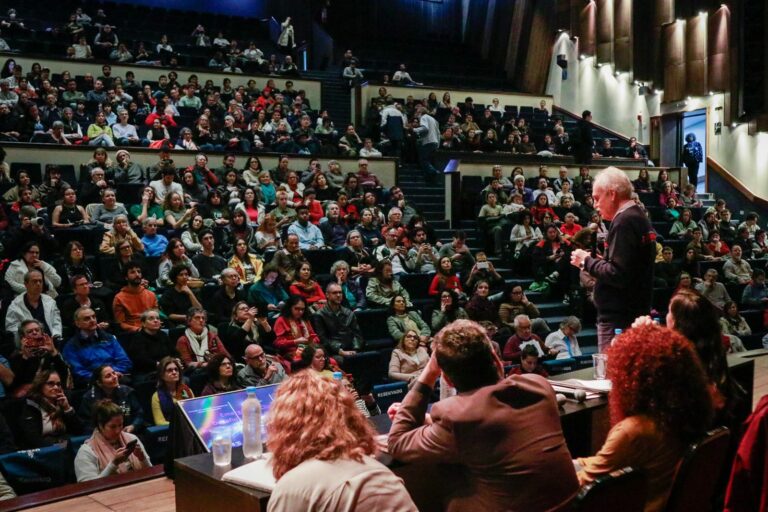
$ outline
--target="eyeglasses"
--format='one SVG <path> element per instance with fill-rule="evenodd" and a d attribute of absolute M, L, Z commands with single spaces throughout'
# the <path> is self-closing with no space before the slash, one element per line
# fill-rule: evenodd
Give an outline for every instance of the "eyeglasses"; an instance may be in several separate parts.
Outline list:
<path fill-rule="evenodd" d="M 62 387 L 62 383 L 59 381 L 47 381 L 45 384 L 50 387 L 56 387 L 60 388 Z"/>
<path fill-rule="evenodd" d="M 179 371 L 179 369 L 175 367 L 170 367 L 172 368 L 168 368 L 164 371 L 167 373 L 178 373 Z"/>
<path fill-rule="evenodd" d="M 408 334 L 404 337 L 407 338 L 417 338 L 419 337 L 415 334 Z"/>

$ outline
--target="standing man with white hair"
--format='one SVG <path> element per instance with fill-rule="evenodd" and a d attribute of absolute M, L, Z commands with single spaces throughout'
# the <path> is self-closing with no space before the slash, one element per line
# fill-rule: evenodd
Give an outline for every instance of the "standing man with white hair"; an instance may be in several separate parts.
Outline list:
<path fill-rule="evenodd" d="M 642 209 L 631 198 L 633 188 L 631 182 L 624 172 L 614 167 L 608 167 L 598 175 L 594 181 L 592 196 L 596 207 L 604 219 L 612 221 L 607 237 L 607 249 L 602 260 L 579 248 L 571 252 L 571 264 L 584 270 L 597 279 L 594 294 L 594 300 L 598 315 L 598 344 L 600 352 L 604 352 L 610 344 L 615 334 L 615 329 L 627 329 L 636 317 L 647 314 L 651 310 L 656 236 L 648 219 Z"/>

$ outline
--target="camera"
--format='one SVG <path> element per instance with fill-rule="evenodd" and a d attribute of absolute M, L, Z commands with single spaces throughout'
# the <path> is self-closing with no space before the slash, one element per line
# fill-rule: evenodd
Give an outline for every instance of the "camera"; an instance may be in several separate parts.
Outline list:
<path fill-rule="evenodd" d="M 41 227 L 45 225 L 45 221 L 43 218 L 39 217 L 34 217 L 30 219 L 31 224 L 39 226 L 41 226 Z"/>
<path fill-rule="evenodd" d="M 487 261 L 483 262 L 477 262 L 476 267 L 477 265 L 477 269 L 487 269 L 489 268 L 488 263 Z"/>

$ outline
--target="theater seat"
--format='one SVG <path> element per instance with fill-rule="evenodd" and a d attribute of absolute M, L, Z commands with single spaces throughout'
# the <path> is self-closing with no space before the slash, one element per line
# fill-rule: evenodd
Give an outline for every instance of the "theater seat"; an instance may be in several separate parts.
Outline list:
<path fill-rule="evenodd" d="M 677 470 L 665 512 L 683 512 L 711 510 L 711 499 L 721 475 L 722 471 L 728 469 L 724 463 L 728 452 L 730 433 L 728 429 L 723 426 L 707 433 L 701 441 L 691 444 L 686 451 Z"/>
<path fill-rule="evenodd" d="M 141 438 L 148 455 L 153 465 L 160 464 L 164 459 L 168 443 L 169 431 L 169 427 L 166 425 L 162 426 L 153 426 L 149 427 L 142 433 Z"/>
<path fill-rule="evenodd" d="M 377 385 L 373 387 L 373 394 L 378 406 L 384 413 L 393 403 L 402 401 L 408 391 L 408 386 L 406 382 L 394 382 L 392 383 Z"/>
<path fill-rule="evenodd" d="M 571 510 L 583 512 L 621 511 L 626 512 L 643 512 L 645 504 L 647 491 L 647 479 L 641 471 L 629 467 L 625 467 L 598 478 L 593 482 L 582 487 Z"/>
<path fill-rule="evenodd" d="M 59 446 L 51 446 L 39 449 L 18 451 L 0 456 L 0 470 L 11 487 L 20 495 L 48 489 L 60 486 L 69 482 L 70 469 L 72 465 L 72 460 L 69 455 L 67 448 Z"/>
<path fill-rule="evenodd" d="M 578 369 L 577 362 L 576 358 L 565 358 L 563 359 L 558 359 L 554 360 L 544 361 L 543 364 L 547 372 L 551 375 L 556 375 L 564 373 L 573 371 Z"/>

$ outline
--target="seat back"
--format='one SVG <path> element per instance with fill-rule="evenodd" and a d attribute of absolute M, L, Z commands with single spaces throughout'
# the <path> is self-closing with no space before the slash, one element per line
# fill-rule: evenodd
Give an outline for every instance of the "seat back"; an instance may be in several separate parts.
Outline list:
<path fill-rule="evenodd" d="M 711 509 L 711 499 L 724 467 L 729 445 L 730 431 L 725 427 L 721 427 L 708 432 L 699 442 L 693 443 L 688 447 L 677 469 L 669 499 L 666 508 L 666 512 L 707 511 Z"/>
<path fill-rule="evenodd" d="M 166 424 L 162 426 L 152 426 L 147 428 L 141 435 L 143 443 L 151 462 L 154 464 L 160 464 L 164 460 L 165 454 L 168 444 L 169 428 Z"/>
<path fill-rule="evenodd" d="M 598 478 L 593 482 L 582 487 L 574 503 L 573 510 L 583 512 L 601 512 L 611 510 L 626 512 L 643 512 L 645 504 L 647 491 L 647 480 L 644 474 L 640 471 L 630 467 L 625 467 Z"/>
<path fill-rule="evenodd" d="M 71 461 L 66 447 L 56 445 L 32 450 L 24 450 L 11 453 L 0 456 L 0 470 L 11 487 L 20 495 L 52 488 L 68 483 L 69 472 Z"/>
<path fill-rule="evenodd" d="M 374 397 L 379 407 L 383 412 L 388 410 L 389 406 L 396 402 L 401 402 L 408 391 L 408 386 L 406 382 L 394 382 L 392 383 L 377 385 L 373 387 L 373 391 Z"/>

